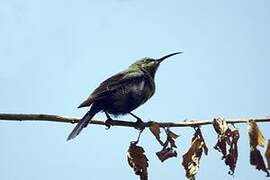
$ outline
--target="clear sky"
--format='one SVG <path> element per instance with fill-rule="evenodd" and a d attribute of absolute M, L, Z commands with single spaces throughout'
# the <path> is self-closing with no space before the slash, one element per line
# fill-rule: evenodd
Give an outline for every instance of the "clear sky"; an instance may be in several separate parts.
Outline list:
<path fill-rule="evenodd" d="M 76 108 L 102 80 L 115 73 L 122 70 L 139 58 L 147 56 L 157 58 L 172 52 L 183 51 L 182 55 L 175 56 L 162 64 L 156 77 L 157 91 L 153 98 L 133 112 L 145 120 L 166 121 L 174 121 L 186 119 L 211 119 L 215 117 L 232 118 L 270 116 L 270 70 L 270 0 L 253 0 L 192 1 L 172 0 L 167 1 L 117 0 L 96 1 L 82 0 L 0 0 L 0 112 L 11 113 L 46 113 L 80 117 L 88 110 Z M 0 180 L 53 180 L 128 179 L 133 180 L 138 179 L 127 164 L 126 153 L 130 141 L 137 138 L 137 131 L 133 129 L 114 127 L 107 131 L 103 127 L 89 126 L 74 141 L 66 142 L 66 137 L 75 125 L 49 122 L 4 122 L 0 123 Z M 178 150 L 178 157 L 161 163 L 154 154 L 162 148 L 148 131 L 144 131 L 140 144 L 144 147 L 149 160 L 149 180 L 184 179 L 184 171 L 182 165 L 182 155 L 188 148 L 193 130 L 189 128 L 176 128 L 172 130 L 182 136 L 177 140 Z M 221 155 L 213 149 L 216 139 L 216 134 L 211 126 L 201 128 L 209 148 L 209 155 L 202 158 L 197 179 L 232 179 L 227 173 L 228 169 L 220 159 Z M 253 179 L 265 179 L 265 173 L 257 171 L 249 165 L 249 149 L 246 124 L 237 125 L 241 134 L 239 145 L 239 158 L 234 180 Z M 259 124 L 267 140 L 270 138 L 269 123 Z M 104 114 L 100 113 L 95 117 L 105 119 Z M 120 119 L 133 120 L 128 115 Z"/>

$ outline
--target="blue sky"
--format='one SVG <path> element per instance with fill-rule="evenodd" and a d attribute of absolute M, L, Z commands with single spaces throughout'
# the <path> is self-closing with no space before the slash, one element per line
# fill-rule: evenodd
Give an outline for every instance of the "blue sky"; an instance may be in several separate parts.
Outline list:
<path fill-rule="evenodd" d="M 234 1 L 230 0 L 212 1 L 185 1 L 175 0 L 169 1 L 111 0 L 106 1 L 74 0 L 0 0 L 0 83 L 0 112 L 11 113 L 46 113 L 80 117 L 88 110 L 76 108 L 102 80 L 115 73 L 122 70 L 139 58 L 147 56 L 156 58 L 177 51 L 181 51 L 185 53 L 169 59 L 161 65 L 156 77 L 157 91 L 153 98 L 133 112 L 145 120 L 166 121 L 177 121 L 185 119 L 211 119 L 215 117 L 231 118 L 250 117 L 258 117 L 270 115 L 269 86 L 270 48 L 270 2 L 266 0 L 253 1 L 249 0 Z M 66 142 L 66 137 L 75 125 L 45 122 L 0 122 L 0 140 L 1 144 L 0 155 L 0 179 L 8 180 L 45 179 L 87 180 L 92 179 L 138 179 L 129 167 L 126 160 L 126 154 L 129 142 L 137 138 L 137 131 L 133 129 L 114 127 L 107 131 L 103 127 L 89 126 L 74 141 Z M 181 156 L 188 148 L 193 130 L 189 128 L 174 128 L 175 132 L 182 136 L 177 140 L 179 157 L 160 163 L 155 154 L 161 148 L 149 131 L 144 131 L 140 144 L 144 147 L 149 160 L 149 179 L 185 179 Z M 202 158 L 198 179 L 232 179 L 227 173 L 228 169 L 220 159 L 222 157 L 213 149 L 216 139 L 216 135 L 211 126 L 201 128 L 210 150 L 208 156 Z M 246 124 L 237 125 L 241 134 L 239 145 L 239 158 L 234 179 L 266 179 L 264 172 L 259 172 L 249 165 L 249 149 Z M 269 123 L 259 124 L 267 140 L 270 138 Z M 106 119 L 101 112 L 96 118 Z M 120 119 L 133 120 L 128 115 Z"/>

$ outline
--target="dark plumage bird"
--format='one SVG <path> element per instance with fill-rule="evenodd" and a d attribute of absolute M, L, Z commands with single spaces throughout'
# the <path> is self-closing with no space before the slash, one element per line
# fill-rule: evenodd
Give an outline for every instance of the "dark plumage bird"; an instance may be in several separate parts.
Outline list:
<path fill-rule="evenodd" d="M 150 98 L 152 97 L 155 92 L 155 84 L 154 80 L 155 74 L 161 62 L 171 56 L 182 53 L 180 52 L 170 54 L 158 59 L 148 58 L 143 58 L 130 65 L 127 69 L 121 72 L 114 75 L 101 83 L 94 91 L 85 101 L 80 104 L 78 108 L 90 106 L 90 110 L 85 114 L 72 131 L 69 135 L 67 139 L 68 140 L 75 138 L 89 123 L 95 114 L 101 111 L 105 112 L 108 120 L 112 120 L 108 114 L 116 115 L 120 115 L 129 114 L 136 118 L 138 123 L 142 122 L 139 118 L 130 112 L 146 102 Z"/>

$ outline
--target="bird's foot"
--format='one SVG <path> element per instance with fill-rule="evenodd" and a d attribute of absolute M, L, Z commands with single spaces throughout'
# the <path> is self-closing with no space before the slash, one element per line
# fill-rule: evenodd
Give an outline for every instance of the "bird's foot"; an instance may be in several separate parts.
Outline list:
<path fill-rule="evenodd" d="M 134 124 L 134 128 L 138 130 L 143 130 L 145 128 L 145 124 L 140 118 L 136 118 L 137 120 Z"/>
<path fill-rule="evenodd" d="M 143 120 L 134 114 L 130 112 L 128 113 L 133 116 L 133 117 L 137 119 L 137 120 L 134 124 L 134 128 L 138 130 L 142 130 L 141 131 L 145 129 L 145 123 L 142 121 Z"/>
<path fill-rule="evenodd" d="M 110 118 L 108 118 L 105 122 L 106 130 L 110 129 L 110 128 L 113 124 L 114 120 Z"/>
<path fill-rule="evenodd" d="M 106 111 L 105 114 L 107 118 L 107 120 L 105 122 L 106 130 L 110 129 L 111 126 L 113 126 L 114 121 Z"/>

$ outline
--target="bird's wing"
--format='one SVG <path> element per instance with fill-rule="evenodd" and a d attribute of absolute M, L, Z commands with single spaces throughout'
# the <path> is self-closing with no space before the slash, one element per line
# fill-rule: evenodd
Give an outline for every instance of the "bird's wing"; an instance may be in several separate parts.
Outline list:
<path fill-rule="evenodd" d="M 122 87 L 128 82 L 138 81 L 144 79 L 145 77 L 144 73 L 140 71 L 123 71 L 112 76 L 106 80 L 101 83 L 94 91 L 79 107 L 80 108 L 81 107 L 90 106 L 92 103 L 94 101 L 102 99 L 102 98 L 107 96 L 108 94 L 109 93 L 119 88 L 120 87 Z"/>

